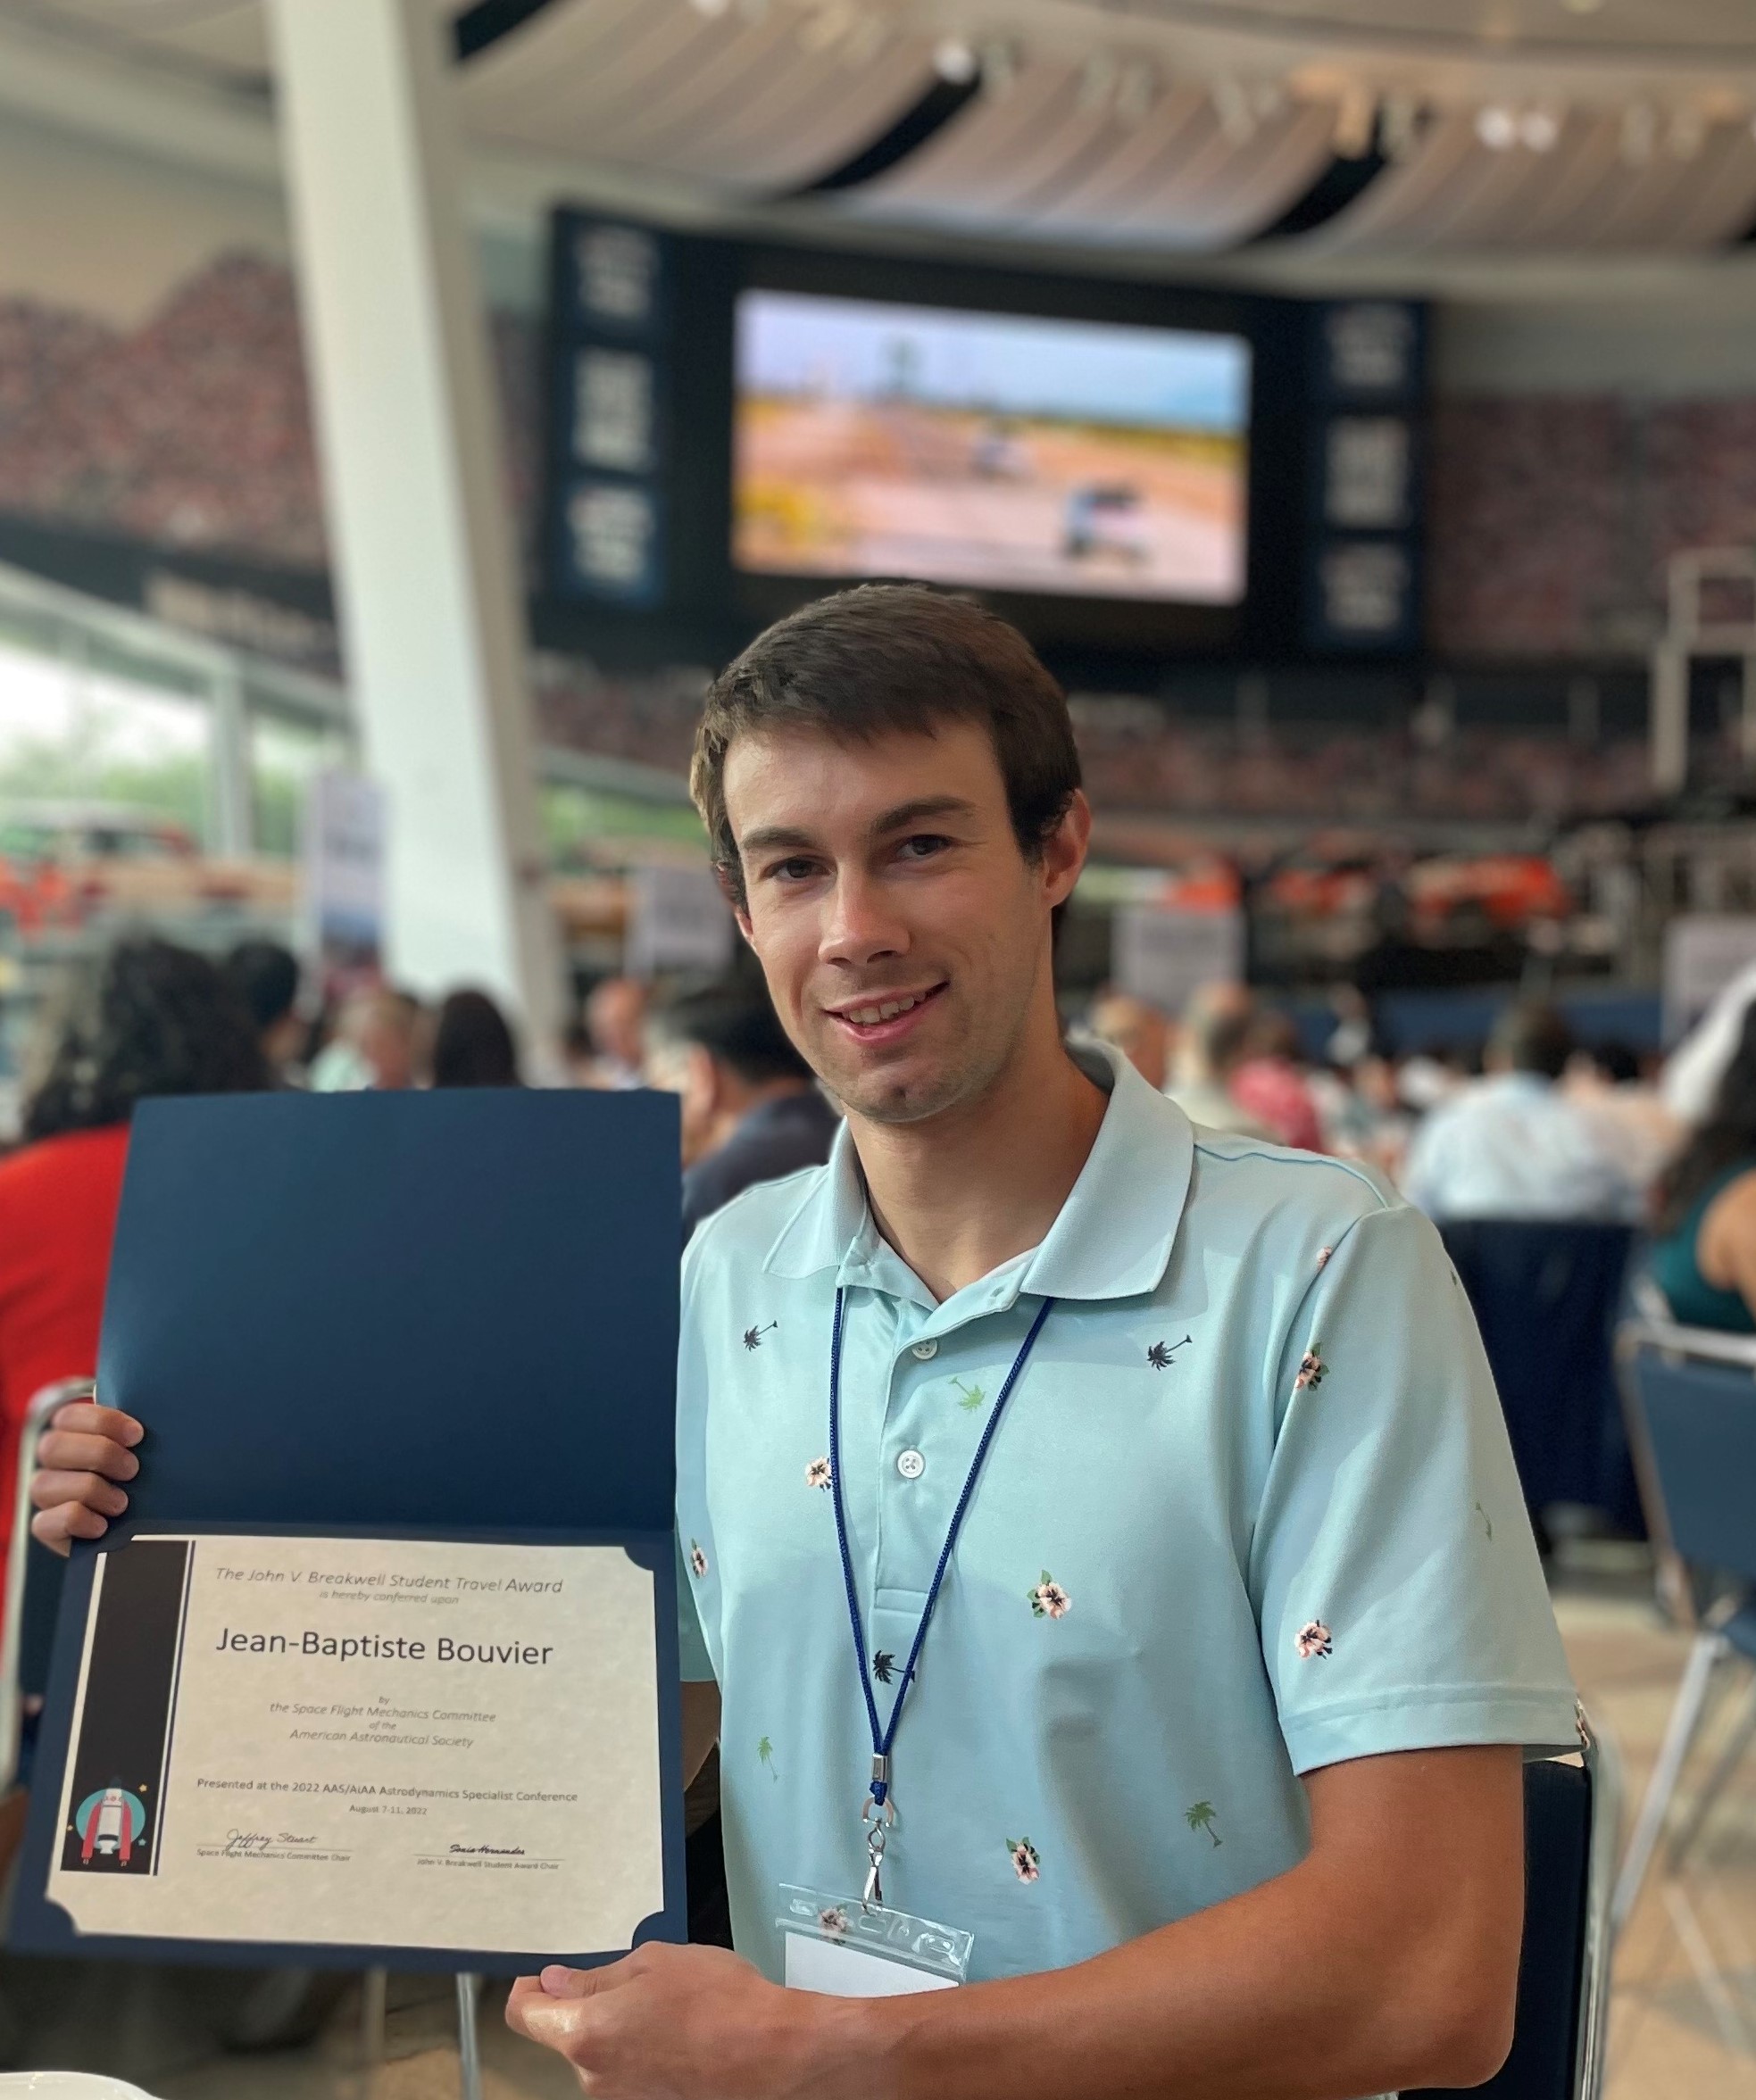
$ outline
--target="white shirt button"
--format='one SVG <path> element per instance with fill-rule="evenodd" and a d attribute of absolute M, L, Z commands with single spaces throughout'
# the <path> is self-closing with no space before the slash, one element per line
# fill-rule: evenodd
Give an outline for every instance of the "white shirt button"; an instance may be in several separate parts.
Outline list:
<path fill-rule="evenodd" d="M 936 1340 L 928 1339 L 913 1345 L 911 1352 L 915 1358 L 921 1361 L 931 1360 L 937 1353 L 938 1344 Z"/>
<path fill-rule="evenodd" d="M 911 1481 L 918 1480 L 926 1471 L 926 1459 L 919 1450 L 911 1448 L 900 1453 L 896 1461 L 896 1470 L 903 1479 Z"/>

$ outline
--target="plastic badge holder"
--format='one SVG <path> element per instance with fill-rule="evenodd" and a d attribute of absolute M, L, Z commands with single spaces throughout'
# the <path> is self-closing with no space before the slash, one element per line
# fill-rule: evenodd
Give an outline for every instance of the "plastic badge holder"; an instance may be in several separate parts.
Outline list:
<path fill-rule="evenodd" d="M 779 1891 L 783 1913 L 774 1921 L 786 1946 L 787 1984 L 841 1996 L 886 1996 L 956 1987 L 967 1980 L 973 1934 L 874 1904 L 800 1887 L 783 1885 Z"/>

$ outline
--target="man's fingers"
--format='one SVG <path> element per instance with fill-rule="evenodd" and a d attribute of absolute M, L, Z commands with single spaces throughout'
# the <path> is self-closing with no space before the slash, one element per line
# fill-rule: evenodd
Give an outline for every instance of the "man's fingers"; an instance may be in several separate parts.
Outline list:
<path fill-rule="evenodd" d="M 129 1448 L 137 1445 L 146 1434 L 143 1424 L 123 1412 L 91 1402 L 77 1401 L 68 1403 L 57 1409 L 49 1423 L 50 1431 L 66 1431 L 96 1435 Z"/>
<path fill-rule="evenodd" d="M 29 1488 L 32 1503 L 39 1510 L 47 1512 L 63 1505 L 80 1505 L 96 1511 L 100 1516 L 114 1517 L 128 1507 L 129 1497 L 122 1488 L 91 1473 L 52 1471 L 35 1473 Z"/>
<path fill-rule="evenodd" d="M 139 1472 L 139 1461 L 133 1452 L 108 1438 L 96 1433 L 55 1429 L 45 1433 L 37 1447 L 37 1465 L 40 1471 L 100 1474 L 115 1481 L 131 1481 Z"/>
<path fill-rule="evenodd" d="M 515 2019 L 513 2003 L 509 2001 L 507 2017 L 515 2030 L 529 2039 L 553 2050 L 578 2067 L 584 2064 L 593 2029 L 604 2018 L 604 2009 L 589 1999 L 553 1997 L 539 1991 L 519 2002 Z"/>
<path fill-rule="evenodd" d="M 66 1503 L 37 1512 L 31 1523 L 32 1535 L 42 1544 L 65 1558 L 74 1539 L 93 1540 L 104 1536 L 109 1527 L 107 1519 L 79 1503 Z"/>

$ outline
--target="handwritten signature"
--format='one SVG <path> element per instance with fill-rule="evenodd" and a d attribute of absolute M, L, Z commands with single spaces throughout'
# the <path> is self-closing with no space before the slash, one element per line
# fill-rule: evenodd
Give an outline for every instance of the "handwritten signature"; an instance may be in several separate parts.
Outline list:
<path fill-rule="evenodd" d="M 491 1845 L 477 1845 L 468 1846 L 454 1843 L 447 1848 L 452 1855 L 487 1855 L 505 1856 L 524 1856 L 525 1848 L 521 1847 L 498 1847 Z"/>
<path fill-rule="evenodd" d="M 285 1846 L 301 1846 L 315 1844 L 315 1834 L 296 1834 L 282 1831 L 277 1835 L 234 1830 L 228 1833 L 223 1849 L 226 1855 L 247 1855 L 260 1853 L 271 1844 Z"/>

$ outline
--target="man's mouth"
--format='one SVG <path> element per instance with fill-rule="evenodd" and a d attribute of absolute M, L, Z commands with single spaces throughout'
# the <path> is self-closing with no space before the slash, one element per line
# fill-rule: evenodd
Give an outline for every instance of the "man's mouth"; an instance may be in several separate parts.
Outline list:
<path fill-rule="evenodd" d="M 827 1011 L 853 1035 L 861 1041 L 887 1041 L 903 1034 L 912 1023 L 912 1017 L 948 988 L 944 981 L 917 991 L 878 994 Z"/>

